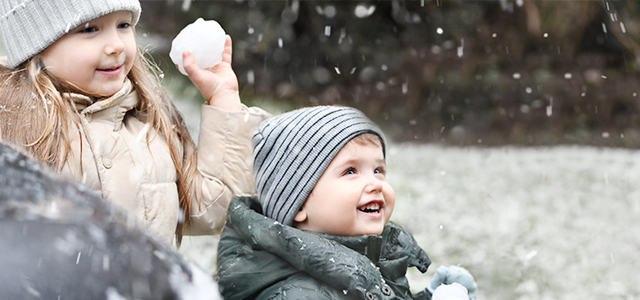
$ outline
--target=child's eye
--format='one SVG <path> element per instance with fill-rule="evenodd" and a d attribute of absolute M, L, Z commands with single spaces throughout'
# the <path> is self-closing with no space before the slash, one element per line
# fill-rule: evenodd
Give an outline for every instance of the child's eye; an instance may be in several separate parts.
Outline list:
<path fill-rule="evenodd" d="M 374 171 L 374 173 L 379 174 L 383 174 L 383 176 L 386 172 L 385 168 L 381 167 L 377 168 Z"/>
<path fill-rule="evenodd" d="M 125 29 L 131 27 L 131 24 L 128 22 L 124 22 L 120 24 L 119 23 L 118 28 L 123 29 Z"/>
<path fill-rule="evenodd" d="M 343 172 L 343 175 L 348 175 L 355 174 L 356 172 L 355 168 L 351 167 L 347 169 Z"/>
<path fill-rule="evenodd" d="M 98 28 L 94 26 L 87 26 L 85 27 L 78 32 L 82 33 L 92 33 L 98 31 Z"/>

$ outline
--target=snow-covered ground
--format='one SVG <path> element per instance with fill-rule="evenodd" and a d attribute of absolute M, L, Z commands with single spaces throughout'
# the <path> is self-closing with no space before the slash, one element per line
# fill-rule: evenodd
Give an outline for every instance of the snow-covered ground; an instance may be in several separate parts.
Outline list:
<path fill-rule="evenodd" d="M 395 189 L 397 200 L 393 220 L 407 227 L 434 262 L 425 276 L 414 270 L 407 274 L 415 290 L 425 288 L 439 265 L 460 265 L 470 270 L 478 284 L 478 299 L 640 299 L 640 287 L 637 283 L 640 261 L 640 151 L 564 146 L 545 148 L 460 148 L 420 144 L 390 144 L 388 159 L 388 179 Z M 186 237 L 179 252 L 186 258 L 210 272 L 214 272 L 217 237 Z"/>

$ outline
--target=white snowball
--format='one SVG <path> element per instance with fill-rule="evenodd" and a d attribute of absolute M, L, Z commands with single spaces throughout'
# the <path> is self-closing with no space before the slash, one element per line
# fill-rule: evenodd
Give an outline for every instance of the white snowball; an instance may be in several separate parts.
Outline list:
<path fill-rule="evenodd" d="M 217 21 L 211 20 L 206 21 L 199 17 L 194 23 L 188 25 L 182 29 L 172 42 L 172 47 L 169 55 L 172 60 L 178 67 L 182 74 L 187 75 L 183 67 L 182 54 L 185 51 L 189 51 L 193 54 L 196 64 L 201 68 L 209 68 L 214 66 L 222 61 L 222 54 L 224 50 L 225 36 L 225 32 Z"/>

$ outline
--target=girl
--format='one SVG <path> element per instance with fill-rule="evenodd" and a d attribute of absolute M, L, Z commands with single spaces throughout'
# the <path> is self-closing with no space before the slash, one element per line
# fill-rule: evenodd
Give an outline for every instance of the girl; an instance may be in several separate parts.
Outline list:
<path fill-rule="evenodd" d="M 35 157 L 61 173 L 83 183 L 129 212 L 157 238 L 171 245 L 175 233 L 179 247 L 183 234 L 216 234 L 224 226 L 226 209 L 232 195 L 255 194 L 251 166 L 251 136 L 254 129 L 269 114 L 257 108 L 248 108 L 240 103 L 237 78 L 231 67 L 231 39 L 227 36 L 222 63 L 206 71 L 196 66 L 191 53 L 183 53 L 185 69 L 208 103 L 203 104 L 198 151 L 182 118 L 156 78 L 157 68 L 146 60 L 136 45 L 134 27 L 139 19 L 141 8 L 138 0 L 63 0 L 57 1 L 3 0 L 0 6 L 0 30 L 7 53 L 4 65 L 0 68 L 0 136 L 3 140 L 23 147 Z"/>

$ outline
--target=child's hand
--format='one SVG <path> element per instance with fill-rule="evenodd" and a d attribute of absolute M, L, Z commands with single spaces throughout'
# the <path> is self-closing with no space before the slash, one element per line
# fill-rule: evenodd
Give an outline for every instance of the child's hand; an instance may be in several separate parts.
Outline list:
<path fill-rule="evenodd" d="M 442 284 L 448 285 L 456 282 L 460 284 L 465 287 L 468 291 L 468 295 L 471 300 L 475 299 L 475 293 L 477 289 L 477 285 L 473 277 L 465 268 L 454 266 L 446 267 L 441 265 L 437 270 L 428 288 L 429 291 L 433 294 L 436 288 Z"/>
<path fill-rule="evenodd" d="M 222 62 L 211 68 L 202 69 L 195 63 L 195 59 L 191 53 L 185 50 L 182 55 L 184 68 L 190 79 L 200 91 L 209 105 L 230 111 L 241 111 L 242 107 L 239 95 L 238 81 L 236 75 L 231 66 L 232 48 L 232 43 L 230 35 L 226 35 L 224 50 L 222 57 Z"/>

